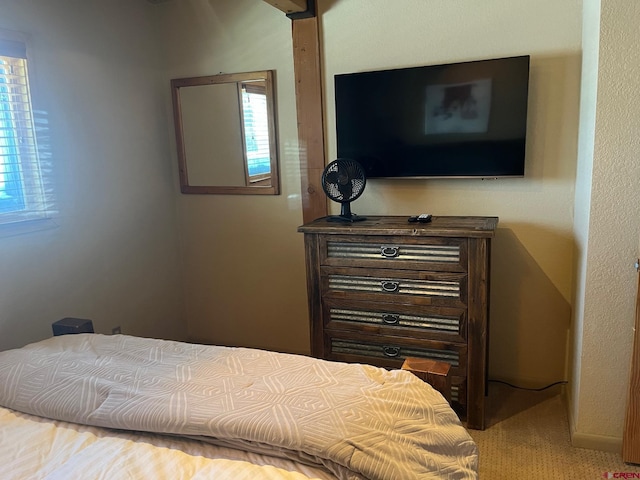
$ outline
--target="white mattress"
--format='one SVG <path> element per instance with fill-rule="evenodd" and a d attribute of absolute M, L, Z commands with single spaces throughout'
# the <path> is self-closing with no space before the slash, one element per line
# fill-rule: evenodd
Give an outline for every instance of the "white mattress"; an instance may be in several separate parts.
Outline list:
<path fill-rule="evenodd" d="M 287 460 L 208 444 L 197 441 L 160 435 L 110 430 L 45 419 L 0 407 L 0 477 L 4 480 L 75 480 L 163 479 L 180 480 L 192 479 L 267 480 L 335 480 L 335 476 L 321 469 Z"/>

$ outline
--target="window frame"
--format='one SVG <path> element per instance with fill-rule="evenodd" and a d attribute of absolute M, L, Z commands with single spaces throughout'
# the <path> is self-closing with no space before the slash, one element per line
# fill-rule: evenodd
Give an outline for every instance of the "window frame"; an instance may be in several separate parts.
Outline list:
<path fill-rule="evenodd" d="M 268 101 L 267 97 L 266 86 L 263 82 L 242 82 L 238 84 L 240 100 L 241 133 L 242 137 L 245 175 L 245 182 L 246 186 L 270 180 L 272 175 L 271 168 L 272 163 L 271 158 L 271 145 L 269 135 Z M 252 174 L 250 172 L 251 159 L 249 153 L 254 150 L 249 148 L 250 144 L 249 135 L 252 130 L 255 134 L 255 126 L 265 130 L 266 134 L 257 143 L 266 143 L 266 148 L 267 154 L 265 157 L 269 167 L 269 171 L 264 173 Z M 257 125 L 254 119 L 259 117 L 254 115 L 253 109 L 251 107 L 251 99 L 259 97 L 264 107 L 264 121 L 262 125 Z"/>
<path fill-rule="evenodd" d="M 0 30 L 0 90 L 0 114 L 5 113 L 0 120 L 0 161 L 13 170 L 9 175 L 15 177 L 9 181 L 19 185 L 14 191 L 20 191 L 20 198 L 13 200 L 14 208 L 4 208 L 0 199 L 0 228 L 19 225 L 49 218 L 38 147 L 34 110 L 32 100 L 32 79 L 30 72 L 29 46 L 26 36 L 17 32 Z M 10 203 L 11 199 L 5 199 L 4 207 Z"/>

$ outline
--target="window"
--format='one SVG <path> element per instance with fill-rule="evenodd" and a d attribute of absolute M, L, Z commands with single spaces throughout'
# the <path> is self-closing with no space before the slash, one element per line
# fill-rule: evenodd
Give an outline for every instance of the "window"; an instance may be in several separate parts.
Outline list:
<path fill-rule="evenodd" d="M 37 148 L 34 122 L 28 78 L 26 47 L 24 42 L 0 37 L 0 225 L 45 218 L 46 214 L 46 207 Z"/>
<path fill-rule="evenodd" d="M 269 130 L 267 110 L 266 88 L 262 85 L 254 85 L 248 82 L 242 84 L 242 105 L 243 129 L 245 144 L 247 177 L 250 184 L 270 178 L 271 161 L 270 150 Z"/>

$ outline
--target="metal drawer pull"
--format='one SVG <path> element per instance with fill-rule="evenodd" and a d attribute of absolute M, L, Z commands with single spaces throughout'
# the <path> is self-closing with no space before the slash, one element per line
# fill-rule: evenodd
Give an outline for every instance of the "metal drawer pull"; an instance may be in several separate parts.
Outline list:
<path fill-rule="evenodd" d="M 382 317 L 382 321 L 386 324 L 392 325 L 395 324 L 399 323 L 399 315 L 395 314 L 383 314 Z"/>
<path fill-rule="evenodd" d="M 400 348 L 399 347 L 387 346 L 383 346 L 383 352 L 385 356 L 390 357 L 395 357 L 399 356 L 400 352 Z"/>
<path fill-rule="evenodd" d="M 381 256 L 388 258 L 393 258 L 398 257 L 399 253 L 399 247 L 395 246 L 381 246 Z"/>
<path fill-rule="evenodd" d="M 389 281 L 385 280 L 381 282 L 381 287 L 384 292 L 397 292 L 399 289 L 399 282 Z"/>

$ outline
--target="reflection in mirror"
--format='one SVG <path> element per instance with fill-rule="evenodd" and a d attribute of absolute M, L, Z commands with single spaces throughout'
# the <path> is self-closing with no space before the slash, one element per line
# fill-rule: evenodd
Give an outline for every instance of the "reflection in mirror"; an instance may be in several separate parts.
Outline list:
<path fill-rule="evenodd" d="M 279 190 L 273 86 L 273 71 L 255 72 L 175 79 L 171 81 L 181 189 L 182 193 L 223 194 L 278 194 Z"/>

